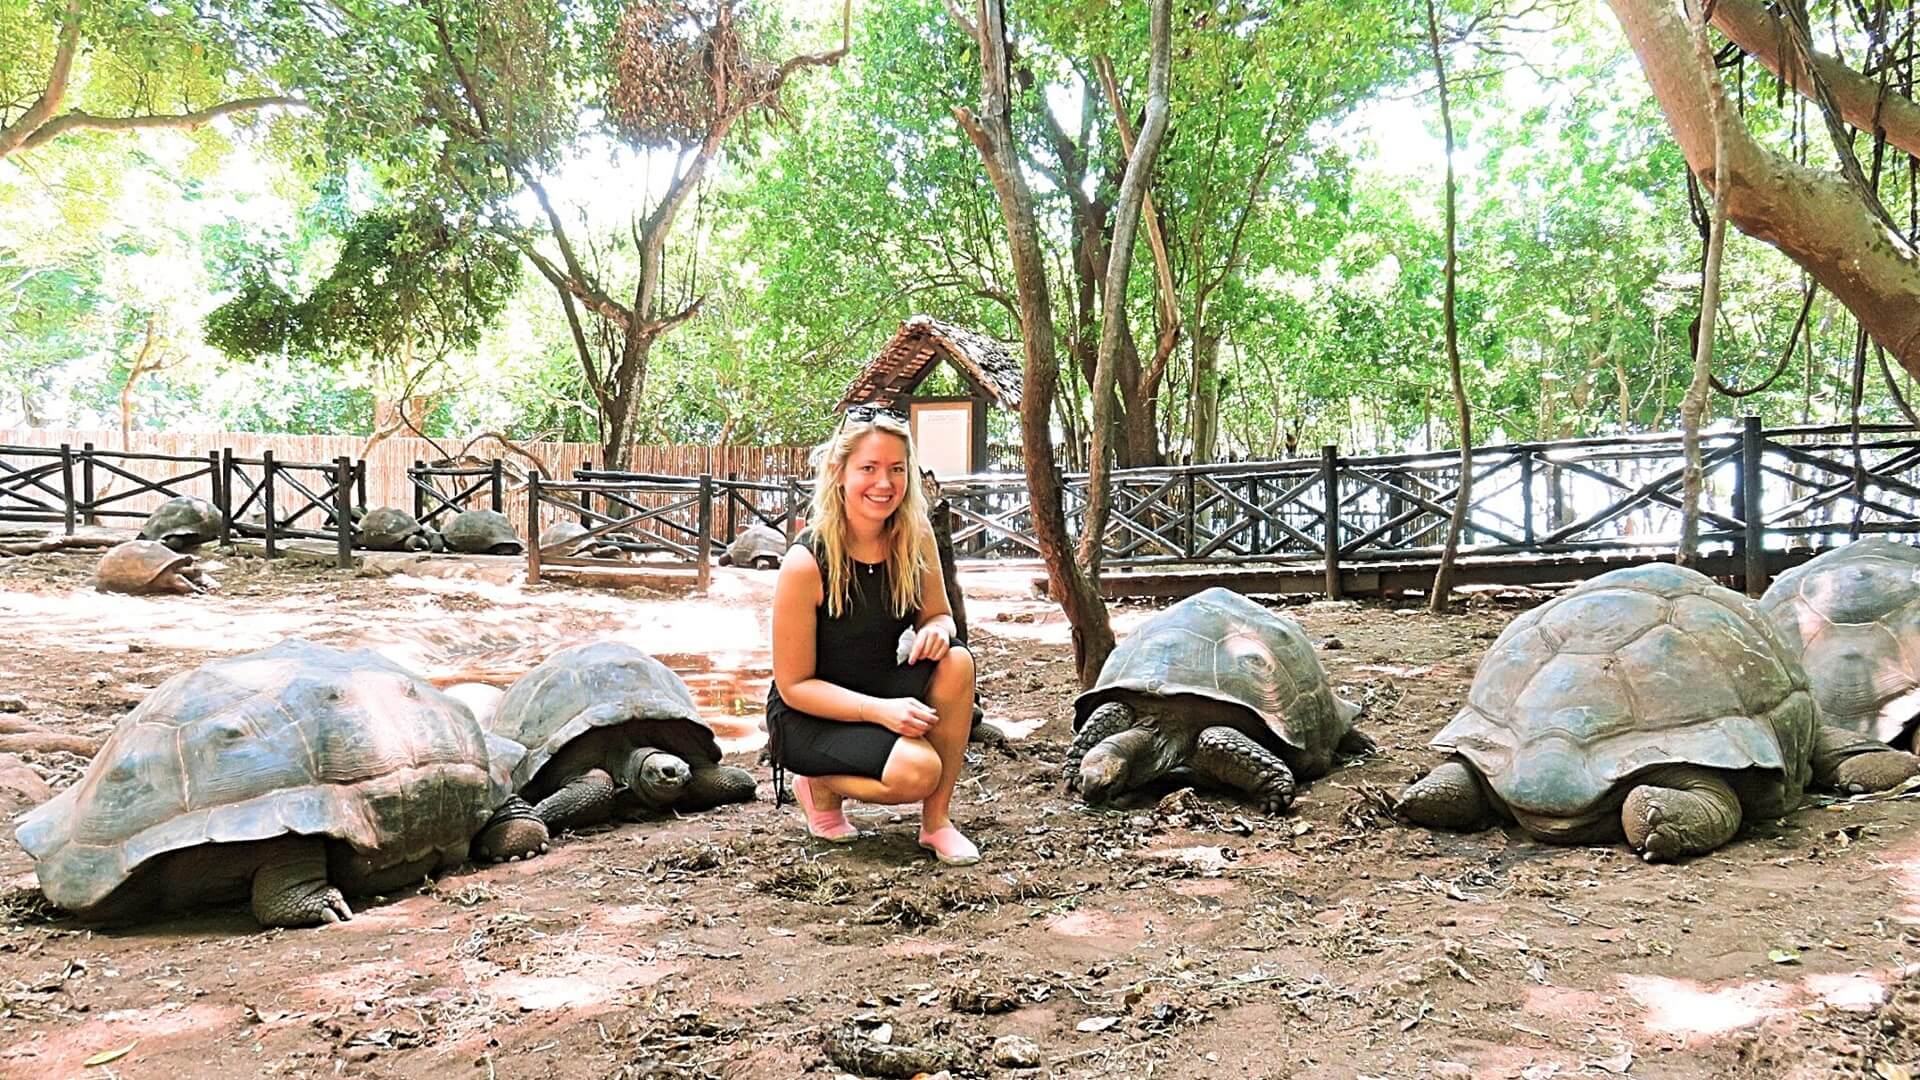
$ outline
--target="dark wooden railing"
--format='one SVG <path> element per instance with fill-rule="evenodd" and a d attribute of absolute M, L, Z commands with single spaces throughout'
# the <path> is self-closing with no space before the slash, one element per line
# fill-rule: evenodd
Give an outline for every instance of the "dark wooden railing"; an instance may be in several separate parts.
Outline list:
<path fill-rule="evenodd" d="M 1441 550 L 1461 467 L 1456 451 L 1347 457 L 1327 446 L 1315 457 L 1115 471 L 1105 544 L 1107 564 L 1119 570 L 1305 565 L 1323 568 L 1329 593 L 1352 569 L 1432 561 Z M 1765 579 L 1769 552 L 1816 550 L 1867 533 L 1920 534 L 1920 483 L 1909 477 L 1920 458 L 1920 432 L 1887 426 L 1762 428 L 1750 417 L 1740 429 L 1702 436 L 1701 550 L 1742 566 L 1751 582 Z M 1473 491 L 1460 548 L 1471 557 L 1565 558 L 1670 557 L 1678 544 L 1683 454 L 1677 432 L 1481 447 L 1472 453 Z M 85 447 L 0 447 L 0 520 L 65 526 L 141 516 L 121 503 L 138 494 L 197 494 L 204 483 L 228 516 L 230 534 L 263 538 L 272 554 L 289 538 L 332 539 L 347 558 L 353 511 L 366 505 L 364 462 L 291 463 L 221 452 L 199 457 L 115 452 Z M 811 503 L 809 481 L 772 482 L 580 469 L 569 480 L 528 478 L 525 521 L 531 556 L 552 567 L 567 556 L 537 549 L 539 522 L 573 519 L 626 552 L 676 565 L 704 565 L 746 525 L 758 521 L 793 536 Z M 964 559 L 1030 559 L 1038 555 L 1026 478 L 1018 474 L 986 474 L 952 479 L 941 486 L 953 513 L 955 547 Z M 499 461 L 457 469 L 416 464 L 410 474 L 415 516 L 427 524 L 477 504 L 506 511 L 507 476 Z M 1084 521 L 1085 475 L 1061 476 L 1062 499 L 1071 530 Z M 132 483 L 129 491 L 95 496 L 100 477 Z"/>

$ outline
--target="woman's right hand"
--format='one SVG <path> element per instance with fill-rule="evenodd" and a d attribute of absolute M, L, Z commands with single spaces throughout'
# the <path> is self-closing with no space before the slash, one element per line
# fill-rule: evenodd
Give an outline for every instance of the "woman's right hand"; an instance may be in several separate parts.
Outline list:
<path fill-rule="evenodd" d="M 914 697 L 873 699 L 862 709 L 860 718 L 868 722 L 875 723 L 903 737 L 915 738 L 924 736 L 938 718 L 934 709 Z"/>

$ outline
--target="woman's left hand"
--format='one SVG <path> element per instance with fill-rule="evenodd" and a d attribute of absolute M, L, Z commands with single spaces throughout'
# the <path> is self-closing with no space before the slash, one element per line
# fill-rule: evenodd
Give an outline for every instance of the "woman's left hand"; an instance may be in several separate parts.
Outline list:
<path fill-rule="evenodd" d="M 950 648 L 950 637 L 946 628 L 938 623 L 931 623 L 918 629 L 915 635 L 911 651 L 908 657 L 909 664 L 925 660 L 938 661 L 946 655 Z"/>

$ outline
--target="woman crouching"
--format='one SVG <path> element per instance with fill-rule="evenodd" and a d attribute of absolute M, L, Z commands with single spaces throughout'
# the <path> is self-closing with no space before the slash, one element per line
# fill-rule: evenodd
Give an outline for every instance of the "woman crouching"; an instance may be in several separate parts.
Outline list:
<path fill-rule="evenodd" d="M 847 798 L 882 804 L 922 803 L 919 843 L 945 864 L 964 865 L 979 861 L 978 848 L 951 823 L 951 802 L 970 729 L 974 692 L 974 662 L 966 647 L 951 642 L 955 632 L 908 429 L 897 413 L 855 406 L 824 450 L 816 479 L 811 528 L 799 535 L 784 557 L 776 585 L 772 620 L 774 681 L 766 704 L 778 802 L 781 769 L 794 772 L 793 790 L 812 836 L 834 842 L 850 842 L 859 835 L 842 810 Z"/>

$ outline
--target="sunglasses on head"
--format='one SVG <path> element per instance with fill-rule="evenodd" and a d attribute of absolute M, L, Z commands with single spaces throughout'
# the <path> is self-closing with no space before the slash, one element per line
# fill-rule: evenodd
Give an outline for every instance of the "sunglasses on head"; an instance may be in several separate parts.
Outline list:
<path fill-rule="evenodd" d="M 845 410 L 844 422 L 869 423 L 882 416 L 903 424 L 907 422 L 908 418 L 905 412 L 893 406 L 864 404 L 851 406 Z"/>

